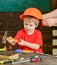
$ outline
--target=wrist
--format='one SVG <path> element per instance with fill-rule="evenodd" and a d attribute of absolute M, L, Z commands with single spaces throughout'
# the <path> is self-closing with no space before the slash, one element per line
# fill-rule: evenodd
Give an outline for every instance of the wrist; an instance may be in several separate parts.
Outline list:
<path fill-rule="evenodd" d="M 27 46 L 28 44 L 29 43 L 25 41 L 24 44 L 24 46 Z"/>
<path fill-rule="evenodd" d="M 55 18 L 55 24 L 57 24 L 57 18 Z"/>
<path fill-rule="evenodd" d="M 43 19 L 47 19 L 51 17 L 47 14 L 44 14 L 43 17 Z"/>
<path fill-rule="evenodd" d="M 15 45 L 14 39 L 10 39 L 12 40 L 9 42 L 11 45 Z"/>

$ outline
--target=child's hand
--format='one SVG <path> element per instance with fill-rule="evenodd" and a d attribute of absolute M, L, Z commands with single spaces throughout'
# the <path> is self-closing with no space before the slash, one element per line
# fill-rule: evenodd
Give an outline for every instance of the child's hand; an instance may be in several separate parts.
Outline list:
<path fill-rule="evenodd" d="M 7 37 L 6 40 L 12 45 L 13 45 L 18 42 L 15 38 L 14 40 L 11 36 L 9 37 Z"/>
<path fill-rule="evenodd" d="M 28 42 L 21 39 L 20 38 L 20 42 L 18 43 L 20 46 L 24 46 L 28 47 L 32 49 L 37 49 L 35 50 L 39 49 L 40 45 Z"/>
<path fill-rule="evenodd" d="M 7 42 L 12 43 L 13 42 L 13 38 L 10 36 L 6 38 Z"/>
<path fill-rule="evenodd" d="M 21 39 L 20 38 L 20 42 L 18 44 L 22 46 L 25 46 L 26 41 L 25 41 Z"/>

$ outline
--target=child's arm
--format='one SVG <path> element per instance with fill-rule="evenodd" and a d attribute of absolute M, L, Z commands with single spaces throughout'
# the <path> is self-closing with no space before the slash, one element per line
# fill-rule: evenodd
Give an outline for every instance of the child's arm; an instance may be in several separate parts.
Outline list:
<path fill-rule="evenodd" d="M 35 50 L 39 49 L 40 45 L 27 42 L 21 39 L 20 41 L 22 42 L 17 43 L 22 46 L 26 46 L 33 49 L 37 49 Z"/>
<path fill-rule="evenodd" d="M 18 41 L 19 40 L 13 39 L 11 36 L 6 38 L 7 42 L 11 44 L 11 45 L 15 45 Z"/>

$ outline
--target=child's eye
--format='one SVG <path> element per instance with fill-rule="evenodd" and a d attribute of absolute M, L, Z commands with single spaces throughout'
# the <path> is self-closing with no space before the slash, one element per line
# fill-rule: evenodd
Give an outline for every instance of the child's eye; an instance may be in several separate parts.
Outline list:
<path fill-rule="evenodd" d="M 29 25 L 32 26 L 34 25 Z"/>
<path fill-rule="evenodd" d="M 27 25 L 29 24 L 24 24 Z"/>

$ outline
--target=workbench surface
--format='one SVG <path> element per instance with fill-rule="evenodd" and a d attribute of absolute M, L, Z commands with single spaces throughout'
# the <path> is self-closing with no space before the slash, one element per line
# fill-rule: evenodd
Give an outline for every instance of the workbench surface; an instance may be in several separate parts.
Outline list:
<path fill-rule="evenodd" d="M 41 55 L 42 54 L 38 54 L 28 53 L 19 53 L 20 55 L 20 57 L 31 58 L 29 57 L 36 55 L 38 55 L 43 59 L 39 62 L 25 62 L 14 64 L 10 63 L 4 64 L 2 65 L 57 65 L 57 57 L 56 57 L 53 55 L 46 54 L 48 55 L 45 54 Z M 10 54 L 9 51 L 8 54 Z"/>

